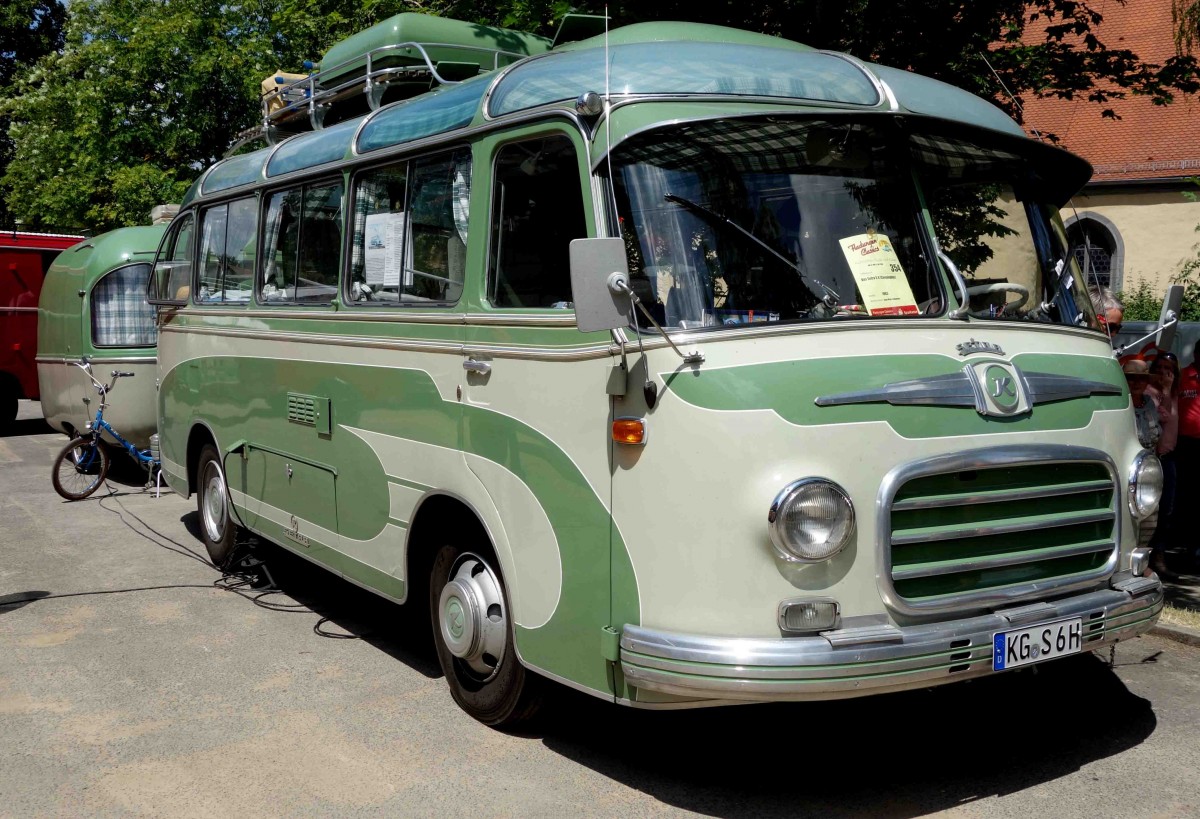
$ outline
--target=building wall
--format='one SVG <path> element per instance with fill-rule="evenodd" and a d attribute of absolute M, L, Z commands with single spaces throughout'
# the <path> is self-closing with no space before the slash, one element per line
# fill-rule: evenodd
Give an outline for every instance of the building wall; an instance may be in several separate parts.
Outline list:
<path fill-rule="evenodd" d="M 1103 217 L 1097 221 L 1110 223 L 1117 234 L 1118 246 L 1122 251 L 1119 289 L 1126 291 L 1134 289 L 1143 281 L 1148 281 L 1156 293 L 1161 293 L 1179 272 L 1184 261 L 1200 252 L 1200 232 L 1195 231 L 1200 222 L 1200 201 L 1189 201 L 1180 190 L 1132 191 L 1090 193 L 1086 190 L 1074 197 L 1072 204 L 1061 211 L 1063 221 L 1069 225 L 1077 218 L 1084 219 L 1093 214 Z"/>

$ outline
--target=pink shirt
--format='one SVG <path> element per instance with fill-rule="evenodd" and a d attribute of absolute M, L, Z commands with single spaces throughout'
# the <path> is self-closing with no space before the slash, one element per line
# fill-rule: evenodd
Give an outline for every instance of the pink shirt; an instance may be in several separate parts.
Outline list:
<path fill-rule="evenodd" d="M 1168 398 L 1157 388 L 1153 386 L 1147 386 L 1144 393 L 1153 399 L 1157 405 L 1160 422 L 1162 426 L 1162 433 L 1157 449 L 1157 454 L 1164 455 L 1172 451 L 1176 447 L 1179 430 L 1179 417 L 1177 400 Z"/>

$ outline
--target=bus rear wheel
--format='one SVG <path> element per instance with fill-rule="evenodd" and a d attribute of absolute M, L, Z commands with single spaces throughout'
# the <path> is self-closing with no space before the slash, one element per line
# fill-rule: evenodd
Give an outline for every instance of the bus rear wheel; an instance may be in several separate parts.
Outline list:
<path fill-rule="evenodd" d="M 232 518 L 230 501 L 224 473 L 218 451 L 212 444 L 206 444 L 201 450 L 196 473 L 198 478 L 197 507 L 199 515 L 201 536 L 211 561 L 218 568 L 224 567 L 231 557 L 235 546 L 237 528 Z"/>
<path fill-rule="evenodd" d="M 523 667 L 514 649 L 511 617 L 501 576 L 495 567 L 497 563 L 489 550 L 467 548 L 454 543 L 441 547 L 434 559 L 429 586 L 431 619 L 438 658 L 454 699 L 470 716 L 487 725 L 500 728 L 515 728 L 532 720 L 542 705 L 542 681 Z"/>

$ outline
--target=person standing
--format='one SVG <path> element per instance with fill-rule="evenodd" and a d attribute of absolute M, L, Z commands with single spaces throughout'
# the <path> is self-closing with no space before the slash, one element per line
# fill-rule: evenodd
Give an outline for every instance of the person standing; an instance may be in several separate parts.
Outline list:
<path fill-rule="evenodd" d="M 1120 332 L 1123 321 L 1124 307 L 1109 288 L 1098 285 L 1093 285 L 1087 288 L 1098 320 L 1108 336 L 1112 339 Z"/>

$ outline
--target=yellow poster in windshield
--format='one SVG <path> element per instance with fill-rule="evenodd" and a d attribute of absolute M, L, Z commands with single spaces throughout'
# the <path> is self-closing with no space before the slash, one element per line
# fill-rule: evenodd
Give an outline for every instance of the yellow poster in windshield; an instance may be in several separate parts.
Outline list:
<path fill-rule="evenodd" d="M 871 316 L 890 316 L 919 315 L 919 310 L 904 272 L 890 240 L 885 234 L 865 233 L 839 240 L 862 300 L 863 306 Z"/>

